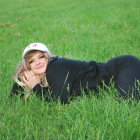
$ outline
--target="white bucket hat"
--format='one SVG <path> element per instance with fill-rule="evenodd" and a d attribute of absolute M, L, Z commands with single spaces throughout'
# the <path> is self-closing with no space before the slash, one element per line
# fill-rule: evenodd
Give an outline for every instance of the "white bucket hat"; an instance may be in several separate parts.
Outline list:
<path fill-rule="evenodd" d="M 47 53 L 51 55 L 50 51 L 49 50 L 46 45 L 38 42 L 34 43 L 32 43 L 27 46 L 24 50 L 22 56 L 22 58 L 26 58 L 24 57 L 30 52 L 34 50 L 42 51 Z"/>

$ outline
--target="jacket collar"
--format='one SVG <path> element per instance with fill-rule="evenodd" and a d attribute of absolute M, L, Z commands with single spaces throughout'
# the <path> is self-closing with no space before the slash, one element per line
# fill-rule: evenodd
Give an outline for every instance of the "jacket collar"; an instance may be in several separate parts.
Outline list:
<path fill-rule="evenodd" d="M 48 71 L 50 67 L 53 62 L 60 59 L 61 58 L 63 57 L 53 56 L 55 57 L 51 57 L 48 61 L 48 65 L 47 66 L 46 73 Z"/>
<path fill-rule="evenodd" d="M 51 57 L 48 62 L 49 63 L 51 63 L 55 61 L 56 60 L 60 59 L 62 57 L 55 56 L 53 57 Z"/>

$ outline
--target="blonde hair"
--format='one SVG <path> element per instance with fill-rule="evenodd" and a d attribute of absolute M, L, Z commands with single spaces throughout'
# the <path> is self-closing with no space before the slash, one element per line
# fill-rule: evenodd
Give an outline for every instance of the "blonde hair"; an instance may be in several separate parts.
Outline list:
<path fill-rule="evenodd" d="M 30 68 L 29 59 L 35 54 L 33 53 L 38 51 L 32 51 L 28 53 L 25 57 L 25 59 L 20 62 L 16 68 L 13 75 L 13 80 L 19 85 L 25 89 L 28 93 L 31 92 L 31 91 L 27 85 L 23 82 L 22 77 L 25 70 L 30 70 Z M 39 75 L 39 76 L 41 83 L 39 84 L 43 87 L 49 87 L 49 85 L 47 81 L 46 75 L 45 73 L 41 75 Z M 49 59 L 53 56 L 51 55 L 46 52 L 42 52 L 44 55 L 46 59 Z M 31 94 L 27 95 L 28 96 Z M 27 98 L 26 96 L 25 98 Z"/>

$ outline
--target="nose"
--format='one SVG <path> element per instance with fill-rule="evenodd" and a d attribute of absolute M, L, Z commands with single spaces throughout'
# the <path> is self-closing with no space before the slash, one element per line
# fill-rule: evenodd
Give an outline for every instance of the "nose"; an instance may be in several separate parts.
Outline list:
<path fill-rule="evenodd" d="M 36 65 L 40 64 L 39 58 L 37 61 L 36 59 Z"/>

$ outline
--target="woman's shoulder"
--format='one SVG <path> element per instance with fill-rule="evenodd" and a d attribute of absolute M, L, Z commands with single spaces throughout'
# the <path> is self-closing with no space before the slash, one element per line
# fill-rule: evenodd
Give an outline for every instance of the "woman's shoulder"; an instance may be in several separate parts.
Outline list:
<path fill-rule="evenodd" d="M 48 62 L 51 63 L 53 63 L 55 61 L 61 59 L 59 58 L 63 58 L 58 56 L 54 56 L 50 58 Z"/>
<path fill-rule="evenodd" d="M 79 67 L 87 65 L 89 62 L 77 60 L 70 59 L 62 57 L 56 56 L 49 59 L 48 68 L 48 70 L 51 66 L 51 68 L 54 67 L 54 68 L 59 67 L 59 68 L 62 67 Z"/>
<path fill-rule="evenodd" d="M 79 64 L 83 63 L 84 64 L 89 63 L 86 61 L 76 60 L 62 57 L 58 56 L 55 56 L 49 59 L 49 64 L 55 63 L 59 63 L 59 64 L 61 63 L 64 64 L 62 63 L 71 64 L 69 63 L 74 64 L 76 63 L 77 65 L 79 62 Z"/>
<path fill-rule="evenodd" d="M 49 64 L 54 63 L 55 61 L 55 63 L 68 62 L 77 61 L 75 60 L 74 60 L 62 57 L 58 56 L 54 56 L 49 59 Z"/>
<path fill-rule="evenodd" d="M 47 73 L 54 73 L 52 74 L 56 73 L 54 74 L 60 73 L 64 73 L 62 74 L 69 72 L 67 71 L 71 72 L 76 71 L 81 71 L 86 68 L 89 64 L 89 62 L 76 60 L 69 59 L 61 57 L 55 56 L 57 57 L 52 57 L 49 61 L 49 63 L 47 67 Z"/>

